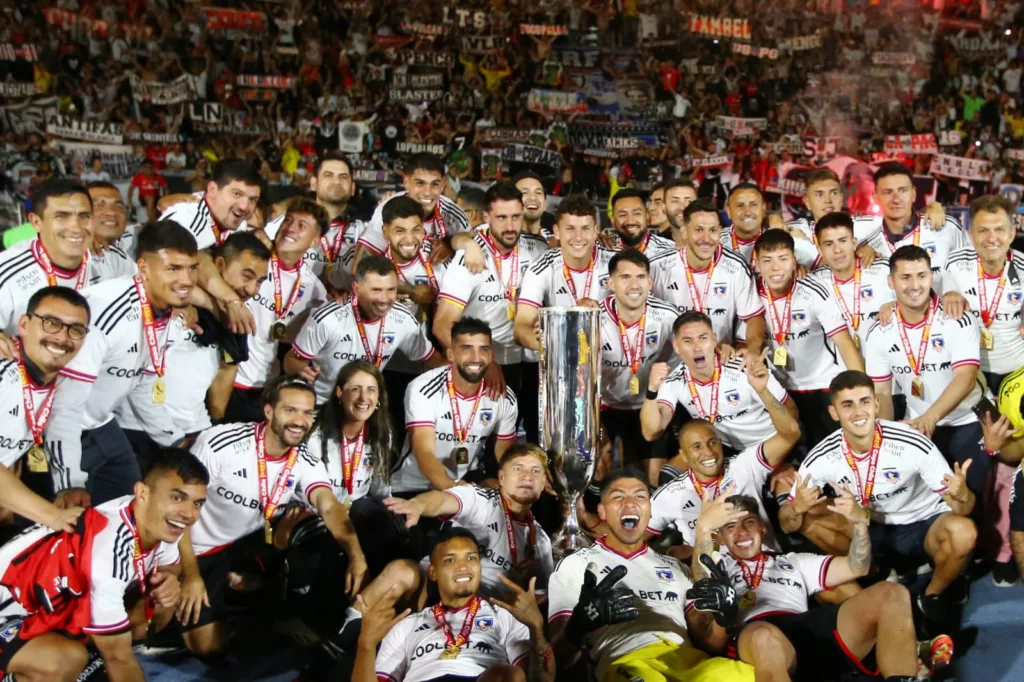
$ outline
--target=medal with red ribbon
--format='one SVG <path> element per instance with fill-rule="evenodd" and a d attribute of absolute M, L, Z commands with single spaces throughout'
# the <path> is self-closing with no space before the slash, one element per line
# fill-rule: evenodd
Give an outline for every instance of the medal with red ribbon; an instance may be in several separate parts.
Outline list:
<path fill-rule="evenodd" d="M 432 218 L 436 225 L 433 236 L 437 239 L 444 239 L 448 234 L 447 230 L 440 207 L 441 205 L 441 200 L 439 197 L 434 209 Z"/>
<path fill-rule="evenodd" d="M 14 340 L 18 356 L 18 368 L 22 391 L 23 404 L 26 424 L 32 437 L 33 445 L 29 452 L 28 460 L 30 471 L 35 472 L 44 472 L 48 470 L 48 464 L 44 448 L 43 433 L 50 416 L 55 393 L 56 381 L 49 389 L 37 414 L 33 391 L 22 353 L 21 341 L 16 336 Z"/>
<path fill-rule="evenodd" d="M 279 258 L 275 254 L 270 260 L 271 277 L 273 284 L 275 321 L 272 327 L 272 337 L 277 341 L 284 337 L 287 327 L 287 317 L 297 300 L 301 289 L 302 278 L 301 271 L 301 261 L 297 268 L 296 279 L 291 291 L 286 305 L 283 304 L 281 265 Z"/>
<path fill-rule="evenodd" d="M 341 439 L 342 461 L 342 472 L 343 482 L 349 495 L 353 494 L 354 482 L 354 472 L 358 470 L 363 456 L 366 426 L 364 422 L 357 437 L 352 443 L 352 447 L 350 452 L 349 445 L 350 442 L 342 432 Z"/>
<path fill-rule="evenodd" d="M 430 285 L 434 290 L 439 290 L 439 285 L 436 278 L 434 269 L 428 259 L 423 256 L 422 251 L 418 251 L 415 259 L 420 263 L 426 274 Z M 395 261 L 390 245 L 388 245 L 385 256 L 394 263 L 398 274 L 401 279 L 408 284 L 415 284 L 407 279 L 403 271 L 403 267 Z"/>
<path fill-rule="evenodd" d="M 868 455 L 868 467 L 864 481 L 862 482 L 855 457 L 845 435 L 841 438 L 841 447 L 843 455 L 853 474 L 852 482 L 856 488 L 853 492 L 862 507 L 869 507 L 875 483 L 880 449 L 882 440 L 881 428 L 876 423 L 871 449 Z"/>
<path fill-rule="evenodd" d="M 643 360 L 643 343 L 644 339 L 647 307 L 645 303 L 643 312 L 637 324 L 636 344 L 630 344 L 628 336 L 628 329 L 622 321 L 613 306 L 614 302 L 613 297 L 607 307 L 609 312 L 617 324 L 620 335 L 620 343 L 628 364 L 631 375 L 629 387 L 630 395 L 638 395 L 640 386 L 638 376 Z"/>
<path fill-rule="evenodd" d="M 981 319 L 983 324 L 980 335 L 980 348 L 987 350 L 992 350 L 994 343 L 994 338 L 990 328 L 997 315 L 999 305 L 1007 280 L 1007 274 L 1010 263 L 1005 264 L 999 277 L 997 286 L 990 306 L 987 299 L 986 276 L 980 258 L 978 258 L 978 294 Z"/>
<path fill-rule="evenodd" d="M 773 358 L 773 363 L 777 366 L 786 366 L 788 359 L 788 353 L 785 347 L 785 343 L 788 336 L 791 320 L 792 297 L 795 286 L 794 281 L 785 297 L 784 312 L 781 321 L 775 305 L 776 300 L 765 282 L 764 285 L 764 292 L 768 302 L 768 310 L 772 324 L 772 334 L 777 343 Z"/>
<path fill-rule="evenodd" d="M 924 386 L 920 375 L 924 362 L 930 335 L 930 330 L 938 305 L 937 299 L 933 297 L 926 315 L 919 348 L 919 353 L 915 356 L 906 330 L 907 326 L 897 305 L 896 310 L 897 324 L 903 348 L 914 377 L 912 384 L 912 396 L 923 400 L 924 392 Z"/>
<path fill-rule="evenodd" d="M 134 276 L 133 280 L 140 302 L 141 313 L 144 335 L 154 372 L 157 377 L 153 386 L 152 401 L 157 404 L 162 404 L 165 400 L 165 384 L 163 378 L 165 373 L 166 357 L 166 342 L 162 350 L 158 345 L 155 319 L 144 284 L 139 276 Z M 170 332 L 169 325 L 167 334 L 169 338 Z"/>
<path fill-rule="evenodd" d="M 704 500 L 704 492 L 706 488 L 711 488 L 713 485 L 714 491 L 711 499 L 713 500 L 717 498 L 721 491 L 721 485 L 724 473 L 715 478 L 713 482 L 706 485 L 701 483 L 701 482 L 693 472 L 692 469 L 687 472 L 696 491 L 701 499 Z"/>
<path fill-rule="evenodd" d="M 358 334 L 362 343 L 366 357 L 370 361 L 380 368 L 383 358 L 384 327 L 385 317 L 380 318 L 378 332 L 376 352 L 371 354 L 371 352 L 363 318 L 360 309 L 358 299 L 354 296 L 351 303 L 353 312 L 353 316 L 356 322 Z"/>
<path fill-rule="evenodd" d="M 586 269 L 587 277 L 582 298 L 590 298 L 590 291 L 593 277 L 597 254 L 597 247 L 595 246 Z M 564 260 L 564 255 L 562 265 L 563 275 L 573 299 L 574 303 L 578 303 L 581 297 L 577 295 L 575 283 L 572 276 L 572 272 Z"/>
<path fill-rule="evenodd" d="M 288 480 L 294 467 L 298 453 L 298 448 L 292 447 L 287 451 L 284 465 L 277 478 L 272 492 L 269 491 L 267 463 L 265 444 L 265 423 L 255 425 L 256 452 L 257 458 L 260 502 L 263 510 L 265 539 L 268 544 L 272 544 L 272 533 L 271 520 L 287 487 Z"/>
<path fill-rule="evenodd" d="M 334 263 L 339 256 L 347 227 L 345 221 L 337 220 L 331 222 L 331 228 L 338 227 L 338 232 L 332 242 L 329 242 L 326 235 L 320 236 L 320 243 L 328 263 Z"/>
<path fill-rule="evenodd" d="M 157 572 L 159 563 L 158 555 L 154 555 L 152 572 L 147 574 L 145 563 L 146 556 L 142 549 L 140 534 L 134 521 L 133 502 L 127 509 L 122 511 L 122 519 L 130 531 L 133 544 L 132 559 L 134 570 L 139 586 L 141 596 L 145 604 L 144 609 L 147 622 L 151 620 L 155 611 L 155 606 L 149 593 L 149 586 L 148 582 L 151 576 Z"/>
<path fill-rule="evenodd" d="M 45 247 L 38 238 L 32 242 L 31 250 L 35 259 L 44 272 L 49 286 L 53 287 L 58 285 L 55 269 Z M 74 289 L 77 291 L 81 290 L 86 284 L 86 280 L 88 273 L 88 263 L 90 255 L 87 250 L 83 257 L 82 261 L 77 270 L 73 273 L 75 277 Z"/>
<path fill-rule="evenodd" d="M 854 331 L 858 330 L 861 317 L 860 312 L 861 279 L 862 273 L 860 259 L 856 259 L 853 277 L 853 307 L 852 314 L 850 309 L 847 305 L 833 271 L 831 275 L 833 287 L 840 310 L 842 314 Z"/>
<path fill-rule="evenodd" d="M 719 387 L 721 363 L 721 357 L 715 352 L 715 367 L 711 382 L 710 409 L 706 414 L 695 382 L 688 368 L 684 364 L 684 376 L 686 380 L 691 397 L 692 404 L 697 412 L 700 419 L 704 419 L 714 424 L 718 413 L 719 395 Z"/>
<path fill-rule="evenodd" d="M 510 321 L 515 319 L 515 306 L 518 294 L 519 278 L 519 246 L 518 241 L 509 254 L 511 265 L 507 285 L 505 282 L 502 265 L 503 259 L 491 238 L 489 232 L 483 232 L 483 239 L 490 252 L 497 272 L 499 284 L 502 288 L 508 307 L 508 317 Z"/>
<path fill-rule="evenodd" d="M 470 414 L 463 428 L 459 406 L 458 398 L 454 384 L 453 369 L 449 368 L 447 375 L 447 391 L 449 396 L 455 440 L 460 448 L 465 448 L 469 433 L 472 428 L 479 405 L 484 394 L 484 383 L 480 382 L 476 394 L 473 398 L 473 403 Z M 456 462 L 456 464 L 469 464 L 465 462 Z"/>
<path fill-rule="evenodd" d="M 707 269 L 707 276 L 702 295 L 698 295 L 694 274 L 686 258 L 686 247 L 683 247 L 679 252 L 683 267 L 691 303 L 694 309 L 706 312 L 706 303 L 710 289 L 716 260 L 719 254 L 717 248 L 715 256 L 712 259 Z"/>
<path fill-rule="evenodd" d="M 502 493 L 501 498 L 503 508 L 510 555 L 513 568 L 519 567 L 517 542 L 514 531 L 514 526 L 509 505 Z M 524 554 L 528 557 L 532 557 L 536 540 L 536 528 L 533 517 L 532 512 L 528 511 L 526 524 L 528 525 L 528 546 Z"/>
<path fill-rule="evenodd" d="M 756 604 L 757 598 L 756 590 L 762 581 L 766 563 L 766 557 L 761 551 L 755 561 L 754 569 L 747 567 L 747 560 L 741 559 L 738 561 L 744 581 L 748 588 L 748 590 L 743 596 L 740 601 L 740 610 L 747 610 L 751 608 Z"/>
<path fill-rule="evenodd" d="M 457 658 L 463 647 L 467 645 L 475 619 L 481 604 L 481 600 L 479 596 L 474 595 L 470 600 L 467 606 L 467 613 L 458 637 L 455 637 L 445 617 L 445 610 L 443 604 L 439 603 L 432 606 L 432 614 L 444 634 L 446 642 L 445 648 L 439 659 L 444 660 L 449 660 Z"/>

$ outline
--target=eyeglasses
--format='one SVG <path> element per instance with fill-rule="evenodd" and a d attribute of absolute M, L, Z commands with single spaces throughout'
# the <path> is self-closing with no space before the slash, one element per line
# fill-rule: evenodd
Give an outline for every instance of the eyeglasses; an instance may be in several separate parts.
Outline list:
<path fill-rule="evenodd" d="M 30 317 L 38 318 L 41 322 L 42 327 L 45 332 L 49 334 L 59 334 L 62 330 L 66 328 L 70 339 L 78 341 L 84 339 L 88 332 L 88 328 L 84 325 L 77 323 L 67 324 L 57 317 L 46 315 L 38 315 L 33 313 L 29 313 Z"/>

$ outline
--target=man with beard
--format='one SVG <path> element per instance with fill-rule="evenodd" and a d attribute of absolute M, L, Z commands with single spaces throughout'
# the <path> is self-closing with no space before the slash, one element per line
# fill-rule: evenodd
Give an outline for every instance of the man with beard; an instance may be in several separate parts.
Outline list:
<path fill-rule="evenodd" d="M 451 327 L 451 344 L 446 353 L 449 364 L 426 372 L 412 381 L 405 395 L 407 437 L 392 480 L 392 489 L 406 498 L 428 489 L 447 490 L 461 481 L 471 472 L 477 473 L 488 465 L 484 460 L 486 442 L 491 435 L 495 435 L 494 455 L 498 463 L 516 438 L 518 411 L 515 395 L 508 387 L 496 401 L 487 394 L 483 380 L 492 361 L 491 332 L 486 323 L 472 317 L 463 317 Z"/>
<path fill-rule="evenodd" d="M 264 421 L 257 423 L 229 423 L 206 430 L 200 436 L 191 450 L 210 472 L 211 492 L 200 521 L 186 535 L 181 543 L 182 577 L 181 599 L 177 613 L 187 648 L 194 653 L 205 657 L 223 651 L 227 643 L 224 600 L 232 560 L 248 553 L 258 553 L 259 543 L 272 544 L 272 523 L 277 512 L 296 500 L 308 504 L 321 518 L 330 533 L 349 557 L 344 581 L 347 594 L 354 595 L 359 591 L 367 565 L 346 509 L 334 495 L 326 469 L 317 454 L 308 452 L 303 442 L 313 423 L 315 398 L 312 387 L 297 377 L 283 376 L 271 381 L 264 390 Z"/>
<path fill-rule="evenodd" d="M 618 191 L 611 200 L 612 226 L 615 232 L 611 248 L 618 250 L 626 248 L 634 248 L 651 259 L 663 253 L 674 252 L 676 248 L 673 242 L 648 230 L 648 215 L 643 193 L 637 190 L 626 188 Z"/>
<path fill-rule="evenodd" d="M 799 477 L 787 502 L 780 508 L 779 521 L 783 532 L 799 531 L 830 554 L 848 554 L 853 528 L 824 507 L 828 499 L 822 492 L 827 484 L 834 492 L 846 485 L 871 515 L 870 535 L 873 552 L 878 559 L 903 570 L 933 560 L 935 568 L 923 593 L 914 601 L 924 615 L 924 633 L 931 638 L 949 630 L 948 611 L 958 598 L 966 599 L 966 585 L 963 575 L 975 546 L 977 529 L 969 517 L 976 499 L 967 484 L 966 475 L 970 460 L 962 467 L 958 462 L 952 471 L 935 444 L 908 425 L 875 418 L 880 412 L 875 383 L 866 374 L 847 370 L 831 381 L 829 413 L 842 427 L 811 450 L 798 471 Z M 942 596 L 957 581 L 956 596 Z"/>
<path fill-rule="evenodd" d="M 396 585 L 371 607 L 361 594 L 355 602 L 365 615 L 351 678 L 354 682 L 376 682 L 380 680 L 436 681 L 477 680 L 481 682 L 552 682 L 555 678 L 555 663 L 550 645 L 545 637 L 543 617 L 531 582 L 529 589 L 520 588 L 506 578 L 502 578 L 515 597 L 508 603 L 484 599 L 477 593 L 481 574 L 481 549 L 474 535 L 461 527 L 443 531 L 431 555 L 428 577 L 437 584 L 440 602 L 413 615 L 406 609 L 396 616 L 394 607 L 397 590 Z"/>
<path fill-rule="evenodd" d="M 488 369 L 487 384 L 498 386 L 503 380 L 515 393 L 521 406 L 528 442 L 537 442 L 538 422 L 536 403 L 538 392 L 537 358 L 534 353 L 523 350 L 513 339 L 514 321 L 519 294 L 525 271 L 549 248 L 541 237 L 523 232 L 524 212 L 523 193 L 512 182 L 500 181 L 487 190 L 485 216 L 488 226 L 474 235 L 475 242 L 485 253 L 485 269 L 476 275 L 466 266 L 464 253 L 457 253 L 446 273 L 442 283 L 432 327 L 433 335 L 445 349 L 451 346 L 451 326 L 465 315 L 485 321 L 491 329 L 494 361 Z"/>
<path fill-rule="evenodd" d="M 697 200 L 697 192 L 689 178 L 679 178 L 665 183 L 663 192 L 664 204 L 663 210 L 670 229 L 670 236 L 679 249 L 686 245 L 686 232 L 685 228 L 686 222 L 684 211 L 690 204 Z"/>
<path fill-rule="evenodd" d="M 565 197 L 559 205 L 555 233 L 560 248 L 549 250 L 533 262 L 523 277 L 515 319 L 514 336 L 517 343 L 525 349 L 538 350 L 540 346 L 534 326 L 539 320 L 539 308 L 551 306 L 580 306 L 596 308 L 608 294 L 608 262 L 615 253 L 597 244 L 597 228 L 594 207 L 586 197 L 577 194 Z"/>
<path fill-rule="evenodd" d="M 188 367 L 169 367 L 166 361 L 166 349 L 174 311 L 186 307 L 197 279 L 197 252 L 195 238 L 184 228 L 170 221 L 159 221 L 146 226 L 138 236 L 138 276 L 108 280 L 89 288 L 85 295 L 92 311 L 89 332 L 79 353 L 60 373 L 65 379 L 53 402 L 53 414 L 47 429 L 49 465 L 62 504 L 96 505 L 131 492 L 132 486 L 140 477 L 139 464 L 130 444 L 114 418 L 114 410 L 146 370 L 156 375 L 149 401 L 158 406 L 166 400 L 165 373 L 188 372 Z"/>
<path fill-rule="evenodd" d="M 659 182 L 654 185 L 650 193 L 647 204 L 649 221 L 648 229 L 656 234 L 670 241 L 673 241 L 673 232 L 671 223 L 668 218 L 665 201 L 665 189 L 668 183 L 664 182 Z"/>
<path fill-rule="evenodd" d="M 904 585 L 881 581 L 849 597 L 841 604 L 829 604 L 809 610 L 808 598 L 867 575 L 871 565 L 871 541 L 866 513 L 848 489 L 843 489 L 827 508 L 844 517 L 854 528 L 848 556 L 764 552 L 763 547 L 769 527 L 761 515 L 758 500 L 750 495 L 737 495 L 706 502 L 697 520 L 698 545 L 692 558 L 695 587 L 687 593 L 687 607 L 713 613 L 716 619 L 702 635 L 702 645 L 753 665 L 759 679 L 789 681 L 791 673 L 798 679 L 818 680 L 826 670 L 830 677 L 849 674 L 878 675 L 894 682 L 912 682 L 917 679 L 918 662 L 910 595 Z M 716 566 L 711 557 L 716 539 L 729 551 Z M 952 640 L 943 635 L 944 664 L 952 654 Z M 874 659 L 877 670 L 868 669 L 867 657 Z"/>
<path fill-rule="evenodd" d="M 621 442 L 620 461 L 644 467 L 651 481 L 655 481 L 666 458 L 664 443 L 659 439 L 652 443 L 644 439 L 640 419 L 643 396 L 648 388 L 648 377 L 654 365 L 668 360 L 672 354 L 672 326 L 677 314 L 675 307 L 650 296 L 649 262 L 644 255 L 631 247 L 616 254 L 609 263 L 609 287 L 613 294 L 601 302 L 601 337 L 604 341 L 601 353 L 601 420 L 607 439 L 613 443 L 618 438 Z"/>
<path fill-rule="evenodd" d="M 45 471 L 47 464 L 43 434 L 50 416 L 59 372 L 72 360 L 83 344 L 89 323 L 89 306 L 81 294 L 67 287 L 43 287 L 32 296 L 25 314 L 18 320 L 18 335 L 13 339 L 19 354 L 14 360 L 0 360 L 0 413 L 6 415 L 0 430 L 0 506 L 34 522 L 59 530 L 73 530 L 81 508 L 61 510 L 29 489 L 18 476 L 18 470 L 26 464 L 31 472 Z"/>
<path fill-rule="evenodd" d="M 399 347 L 410 358 L 429 367 L 438 367 L 446 361 L 435 352 L 422 327 L 407 307 L 397 302 L 398 278 L 395 264 L 383 256 L 368 255 L 358 262 L 352 296 L 345 304 L 330 302 L 313 312 L 305 321 L 283 363 L 285 373 L 300 375 L 315 385 L 318 405 L 326 402 L 334 389 L 334 380 L 343 365 L 353 359 L 364 359 L 384 369 Z"/>
<path fill-rule="evenodd" d="M 513 178 L 514 185 L 522 194 L 524 217 L 523 233 L 532 235 L 545 241 L 551 246 L 557 246 L 551 242 L 555 239 L 554 230 L 554 221 L 551 215 L 546 212 L 547 206 L 547 196 L 540 176 L 530 171 L 523 171 Z"/>
<path fill-rule="evenodd" d="M 752 264 L 755 243 L 758 237 L 771 227 L 784 227 L 779 216 L 766 216 L 764 197 L 758 187 L 750 183 L 744 183 L 733 188 L 729 195 L 726 212 L 732 223 L 731 227 L 723 231 L 721 239 L 722 243 L 741 255 L 748 263 Z M 818 252 L 814 245 L 803 240 L 796 241 L 795 251 L 798 264 L 808 268 L 813 267 L 818 258 Z M 771 218 L 775 218 L 779 221 L 777 226 L 772 224 Z"/>
<path fill-rule="evenodd" d="M 563 668 L 571 666 L 579 656 L 581 647 L 586 646 L 598 681 L 611 682 L 621 679 L 681 682 L 753 682 L 753 668 L 743 663 L 710 657 L 692 646 L 688 629 L 705 630 L 712 616 L 690 609 L 685 615 L 681 607 L 686 592 L 692 585 L 683 566 L 676 559 L 653 552 L 643 538 L 651 513 L 650 494 L 646 477 L 638 471 L 620 470 L 609 473 L 602 482 L 598 515 L 610 531 L 593 545 L 566 556 L 558 565 L 549 582 L 549 624 L 553 647 Z"/>
<path fill-rule="evenodd" d="M 715 334 L 720 344 L 735 344 L 741 321 L 746 325 L 745 339 L 749 352 L 759 354 L 765 331 L 764 308 L 757 296 L 749 266 L 743 257 L 720 244 L 721 225 L 717 210 L 708 200 L 698 200 L 687 205 L 683 213 L 686 243 L 678 252 L 665 254 L 651 260 L 652 292 L 654 296 L 671 304 L 683 311 L 697 310 L 706 314 L 713 320 Z M 679 189 L 669 187 L 666 191 L 670 219 L 676 220 L 674 208 Z"/>
<path fill-rule="evenodd" d="M 102 279 L 134 275 L 136 271 L 130 252 L 124 250 L 121 246 L 122 240 L 134 244 L 134 233 L 126 236 L 127 222 L 127 210 L 118 188 L 109 182 L 92 182 L 86 186 L 93 205 L 93 226 L 91 259 L 102 274 Z"/>
<path fill-rule="evenodd" d="M 206 500 L 209 477 L 205 468 L 192 454 L 179 450 L 163 450 L 155 457 L 144 479 L 134 485 L 133 493 L 87 510 L 74 530 L 55 533 L 40 525 L 28 530 L 0 548 L 0 597 L 4 605 L 0 623 L 4 644 L 0 656 L 0 669 L 8 679 L 71 682 L 78 679 L 89 660 L 85 639 L 98 650 L 106 671 L 104 677 L 112 682 L 144 680 L 144 673 L 132 649 L 133 641 L 144 638 L 148 629 L 159 630 L 169 624 L 180 596 L 178 557 L 183 534 L 195 523 Z"/>

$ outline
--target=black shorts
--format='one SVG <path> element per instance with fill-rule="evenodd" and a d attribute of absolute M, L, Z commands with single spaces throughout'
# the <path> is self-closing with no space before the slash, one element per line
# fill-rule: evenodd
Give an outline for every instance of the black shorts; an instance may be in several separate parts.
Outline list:
<path fill-rule="evenodd" d="M 663 459 L 667 457 L 666 434 L 653 442 L 647 441 L 642 434 L 639 410 L 629 410 L 601 409 L 601 422 L 609 439 L 613 441 L 617 438 L 622 439 L 624 453 L 630 453 L 640 460 L 659 458 Z"/>
<path fill-rule="evenodd" d="M 841 639 L 837 629 L 838 605 L 825 605 L 813 608 L 801 614 L 787 613 L 767 615 L 749 622 L 764 622 L 775 626 L 783 633 L 793 646 L 797 657 L 797 670 L 794 680 L 821 680 L 821 671 L 830 671 L 837 678 L 852 672 L 872 676 L 879 675 L 872 652 L 862 660 L 857 659 Z M 738 636 L 732 636 L 726 655 L 731 658 L 738 659 L 737 642 Z"/>
<path fill-rule="evenodd" d="M 885 561 L 899 570 L 916 567 L 929 560 L 924 544 L 926 536 L 931 527 L 943 513 L 939 513 L 927 519 L 913 523 L 896 525 L 882 524 L 871 524 L 869 531 L 873 553 L 877 560 Z"/>

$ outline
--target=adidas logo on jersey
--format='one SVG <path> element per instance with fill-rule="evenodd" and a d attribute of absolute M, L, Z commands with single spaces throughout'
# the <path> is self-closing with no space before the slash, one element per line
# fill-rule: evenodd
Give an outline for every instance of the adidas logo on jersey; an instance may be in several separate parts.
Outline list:
<path fill-rule="evenodd" d="M 243 478 L 247 478 L 247 469 L 243 468 L 239 470 L 234 472 L 234 475 Z"/>
<path fill-rule="evenodd" d="M 493 523 L 488 524 L 488 528 L 492 531 L 496 533 L 499 531 L 499 527 L 497 523 L 495 522 L 491 522 Z"/>
<path fill-rule="evenodd" d="M 897 353 L 901 352 L 899 345 L 895 344 L 893 344 L 891 348 L 890 347 L 889 352 Z"/>
<path fill-rule="evenodd" d="M 133 344 L 129 350 L 127 351 L 130 353 L 138 353 L 138 344 Z"/>
<path fill-rule="evenodd" d="M 606 351 L 610 352 L 614 350 L 610 342 L 606 342 L 603 346 L 601 350 Z"/>
<path fill-rule="evenodd" d="M 672 282 L 667 286 L 667 290 L 676 291 L 680 290 L 677 282 Z"/>
<path fill-rule="evenodd" d="M 683 507 L 684 510 L 693 508 L 695 505 L 693 501 L 689 499 Z"/>
<path fill-rule="evenodd" d="M 351 336 L 350 334 L 347 334 L 342 338 L 341 343 L 349 343 L 352 341 Z"/>
<path fill-rule="evenodd" d="M 967 290 L 966 295 L 974 296 L 978 294 L 977 293 L 976 288 L 972 287 Z"/>
<path fill-rule="evenodd" d="M 556 295 L 568 295 L 568 292 L 569 293 L 565 287 L 561 287 L 556 291 Z"/>
<path fill-rule="evenodd" d="M 426 631 L 431 629 L 431 625 L 428 623 L 423 623 L 414 631 L 419 632 Z"/>
<path fill-rule="evenodd" d="M 17 417 L 19 413 L 19 408 L 20 407 L 16 406 L 10 410 L 9 413 L 11 415 Z"/>

